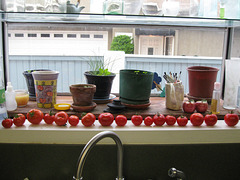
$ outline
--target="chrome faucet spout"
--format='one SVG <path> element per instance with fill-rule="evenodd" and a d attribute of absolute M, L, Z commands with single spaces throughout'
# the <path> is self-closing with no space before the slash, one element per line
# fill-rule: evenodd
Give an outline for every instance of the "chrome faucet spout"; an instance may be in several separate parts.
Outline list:
<path fill-rule="evenodd" d="M 101 140 L 107 137 L 112 138 L 115 142 L 117 146 L 117 154 L 118 174 L 118 178 L 117 176 L 116 180 L 124 180 L 122 171 L 123 165 L 123 146 L 121 141 L 117 134 L 113 132 L 109 131 L 103 131 L 105 132 L 101 132 L 96 135 L 86 144 L 79 157 L 78 161 L 76 177 L 73 178 L 76 180 L 83 180 L 82 173 L 84 165 L 84 164 L 89 153 L 92 148 Z"/>

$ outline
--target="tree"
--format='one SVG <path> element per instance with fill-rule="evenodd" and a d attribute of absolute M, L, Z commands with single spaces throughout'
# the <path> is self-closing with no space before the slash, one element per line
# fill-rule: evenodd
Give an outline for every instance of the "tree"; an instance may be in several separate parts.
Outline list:
<path fill-rule="evenodd" d="M 132 54 L 134 53 L 134 49 L 133 38 L 129 37 L 131 36 L 124 35 L 120 35 L 115 37 L 114 38 L 111 45 L 111 50 L 119 51 L 123 51 L 127 54 Z"/>

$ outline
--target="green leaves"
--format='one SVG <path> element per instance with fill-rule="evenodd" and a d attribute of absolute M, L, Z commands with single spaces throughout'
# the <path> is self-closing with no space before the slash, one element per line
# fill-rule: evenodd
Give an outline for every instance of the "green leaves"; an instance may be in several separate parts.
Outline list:
<path fill-rule="evenodd" d="M 114 38 L 111 45 L 111 50 L 120 51 L 124 51 L 126 55 L 127 54 L 132 54 L 134 53 L 134 49 L 133 38 L 129 37 L 131 36 L 124 35 L 120 35 L 115 37 Z"/>
<path fill-rule="evenodd" d="M 107 70 L 109 69 L 104 69 L 100 68 L 99 71 L 98 75 L 102 76 L 106 76 L 111 74 L 112 73 Z"/>

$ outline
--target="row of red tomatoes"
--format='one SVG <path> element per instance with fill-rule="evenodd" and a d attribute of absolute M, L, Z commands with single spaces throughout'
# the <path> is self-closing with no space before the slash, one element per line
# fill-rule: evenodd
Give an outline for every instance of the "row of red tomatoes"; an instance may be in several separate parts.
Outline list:
<path fill-rule="evenodd" d="M 77 126 L 80 120 L 79 120 L 78 116 L 74 115 L 68 116 L 67 112 L 61 111 L 54 115 L 50 113 L 43 114 L 41 110 L 35 109 L 31 109 L 27 114 L 27 118 L 30 123 L 35 124 L 39 124 L 43 119 L 46 124 L 51 124 L 54 122 L 59 126 L 64 126 L 68 121 L 71 126 Z M 157 126 L 161 126 L 165 124 L 171 126 L 177 123 L 180 126 L 186 126 L 188 122 L 188 118 L 185 116 L 179 116 L 177 119 L 175 116 L 167 115 L 166 117 L 162 114 L 157 114 L 152 117 L 148 116 L 144 118 L 140 115 L 133 115 L 131 118 L 131 122 L 136 126 L 140 126 L 143 122 L 147 126 L 151 126 L 153 123 Z M 217 123 L 218 117 L 214 114 L 208 114 L 204 116 L 200 113 L 193 113 L 190 117 L 190 121 L 193 126 L 201 126 L 205 120 L 206 126 L 213 126 Z M 25 123 L 26 117 L 22 114 L 18 114 L 12 119 L 9 118 L 2 121 L 2 126 L 6 128 L 10 128 L 13 124 L 16 126 L 21 126 Z M 114 120 L 114 116 L 110 113 L 101 113 L 98 117 L 99 123 L 103 126 L 110 126 Z M 95 115 L 91 113 L 87 113 L 82 117 L 81 121 L 83 125 L 88 127 L 93 125 L 96 119 Z M 229 126 L 234 126 L 238 123 L 239 119 L 238 114 L 228 114 L 225 115 L 224 119 L 226 124 Z M 123 115 L 116 115 L 115 121 L 118 126 L 125 126 L 127 122 L 127 117 Z"/>

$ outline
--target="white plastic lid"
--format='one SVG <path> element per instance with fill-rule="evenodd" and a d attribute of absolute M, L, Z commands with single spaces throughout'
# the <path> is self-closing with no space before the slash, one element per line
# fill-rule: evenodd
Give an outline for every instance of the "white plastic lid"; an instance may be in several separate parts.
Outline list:
<path fill-rule="evenodd" d="M 13 87 L 11 83 L 12 82 L 7 82 L 7 90 L 8 92 L 12 92 L 13 91 Z"/>
<path fill-rule="evenodd" d="M 221 88 L 221 83 L 219 82 L 215 82 L 214 85 L 214 89 L 216 90 L 220 90 Z"/>

